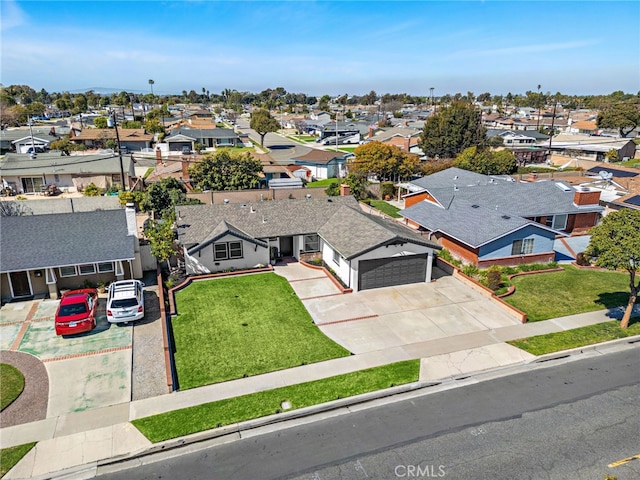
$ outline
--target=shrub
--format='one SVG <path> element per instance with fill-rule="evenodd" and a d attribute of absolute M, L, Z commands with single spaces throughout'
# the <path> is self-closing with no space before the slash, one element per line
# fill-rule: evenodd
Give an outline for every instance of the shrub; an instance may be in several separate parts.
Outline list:
<path fill-rule="evenodd" d="M 392 198 L 394 195 L 394 186 L 392 182 L 382 182 L 380 185 L 380 189 L 381 197 L 382 199 L 386 199 L 387 197 Z"/>
<path fill-rule="evenodd" d="M 479 270 L 475 265 L 470 264 L 466 265 L 462 268 L 462 273 L 470 277 L 474 277 L 478 274 Z"/>
<path fill-rule="evenodd" d="M 590 265 L 590 261 L 588 257 L 586 256 L 584 252 L 581 252 L 577 254 L 576 259 L 576 264 L 580 266 L 588 266 Z"/>
<path fill-rule="evenodd" d="M 84 196 L 88 196 L 91 197 L 96 196 L 100 196 L 104 191 L 105 190 L 98 187 L 93 183 L 91 183 L 85 187 L 83 192 Z"/>
<path fill-rule="evenodd" d="M 506 275 L 512 275 L 518 272 L 518 269 L 514 267 L 510 266 L 504 266 L 506 267 L 502 267 L 501 271 Z"/>
<path fill-rule="evenodd" d="M 491 290 L 495 291 L 499 289 L 502 283 L 502 273 L 500 268 L 496 266 L 493 266 L 488 269 L 486 276 L 487 280 L 487 285 Z"/>

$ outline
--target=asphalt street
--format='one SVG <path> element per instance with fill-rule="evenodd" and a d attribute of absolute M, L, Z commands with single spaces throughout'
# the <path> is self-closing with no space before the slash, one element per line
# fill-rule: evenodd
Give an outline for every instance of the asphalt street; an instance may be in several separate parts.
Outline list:
<path fill-rule="evenodd" d="M 249 435 L 240 440 L 101 476 L 105 479 L 261 479 L 284 478 L 321 480 L 374 478 L 521 479 L 602 479 L 607 474 L 616 475 L 619 480 L 640 478 L 640 460 L 615 463 L 640 453 L 639 430 L 640 409 L 638 405 L 640 349 L 635 349 L 568 362 L 551 362 L 527 372 L 422 395 L 370 408 L 353 407 L 348 413 L 262 435 Z"/>
<path fill-rule="evenodd" d="M 275 162 L 281 165 L 288 165 L 292 163 L 291 159 L 305 154 L 309 152 L 311 148 L 296 143 L 288 139 L 281 135 L 274 133 L 266 133 L 264 141 L 264 147 L 269 149 L 269 155 L 273 158 Z M 240 130 L 248 134 L 251 139 L 256 145 L 260 145 L 260 135 L 249 127 L 249 120 L 239 118 L 236 123 Z"/>

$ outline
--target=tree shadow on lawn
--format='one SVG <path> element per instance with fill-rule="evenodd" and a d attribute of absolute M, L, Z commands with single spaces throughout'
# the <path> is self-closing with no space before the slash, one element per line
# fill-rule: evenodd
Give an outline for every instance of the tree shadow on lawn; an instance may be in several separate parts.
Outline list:
<path fill-rule="evenodd" d="M 623 316 L 629 300 L 630 292 L 608 292 L 606 293 L 602 293 L 598 295 L 598 299 L 595 303 L 603 306 L 608 309 L 606 316 L 613 319 L 621 320 Z M 640 315 L 640 296 L 635 304 L 632 316 Z"/>

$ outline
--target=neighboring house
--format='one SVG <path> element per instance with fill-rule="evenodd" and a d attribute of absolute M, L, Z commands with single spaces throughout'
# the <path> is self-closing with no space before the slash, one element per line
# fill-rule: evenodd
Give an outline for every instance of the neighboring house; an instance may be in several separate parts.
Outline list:
<path fill-rule="evenodd" d="M 36 158 L 31 158 L 30 154 L 22 154 L 8 153 L 0 163 L 0 176 L 17 192 L 23 194 L 38 194 L 44 191 L 47 185 L 56 185 L 60 190 L 72 192 L 81 191 L 88 185 L 92 183 L 101 188 L 108 188 L 114 184 L 122 185 L 121 168 L 124 173 L 126 185 L 131 185 L 131 180 L 135 175 L 134 164 L 129 155 L 118 156 L 112 153 L 105 155 L 80 155 L 62 156 L 59 152 L 37 153 Z"/>
<path fill-rule="evenodd" d="M 64 127 L 35 126 L 30 129 L 26 128 L 6 129 L 0 130 L 0 153 L 15 152 L 22 153 L 20 148 L 26 144 L 26 148 L 31 147 L 31 136 L 32 134 L 37 146 L 46 144 L 47 148 L 51 142 L 57 140 L 63 135 L 69 133 L 69 127 Z"/>
<path fill-rule="evenodd" d="M 534 182 L 516 182 L 509 178 L 485 176 L 456 168 L 451 168 L 411 182 L 412 192 L 404 196 L 405 208 L 398 213 L 404 217 L 407 224 L 428 232 L 444 247 L 463 260 L 483 268 L 492 265 L 515 265 L 523 263 L 546 262 L 554 259 L 553 243 L 556 236 L 586 232 L 597 223 L 604 209 L 599 206 L 600 191 L 588 188 L 575 189 L 563 182 L 546 181 Z"/>
<path fill-rule="evenodd" d="M 100 281 L 106 283 L 116 280 L 142 277 L 134 209 L 110 210 L 47 214 L 30 214 L 19 216 L 0 216 L 0 289 L 3 302 L 19 299 L 27 299 L 36 296 L 58 298 L 61 289 L 81 288 L 88 283 L 94 285 Z M 64 200 L 50 200 L 55 203 Z"/>
<path fill-rule="evenodd" d="M 18 153 L 30 153 L 33 151 L 37 152 L 49 150 L 49 147 L 51 140 L 46 138 L 39 137 L 35 136 L 28 136 L 15 140 L 11 142 L 13 146 L 13 150 Z"/>
<path fill-rule="evenodd" d="M 195 149 L 195 143 L 199 143 L 205 148 L 231 147 L 242 146 L 242 142 L 238 134 L 231 129 L 219 128 L 202 129 L 183 127 L 179 129 L 173 130 L 170 135 L 163 140 L 170 145 L 170 150 L 181 152 L 185 146 L 191 150 Z"/>
<path fill-rule="evenodd" d="M 600 136 L 593 136 L 573 134 L 557 135 L 552 138 L 550 144 L 551 153 L 559 154 L 567 157 L 599 161 L 608 161 L 606 155 L 610 150 L 615 150 L 619 160 L 634 158 L 636 147 L 635 142 L 630 138 L 619 138 Z"/>
<path fill-rule="evenodd" d="M 569 134 L 594 135 L 600 132 L 597 126 L 596 121 L 592 120 L 580 120 L 582 121 L 569 122 L 565 132 Z"/>
<path fill-rule="evenodd" d="M 547 158 L 547 150 L 544 146 L 546 141 L 548 141 L 549 136 L 534 130 L 518 131 L 490 129 L 487 132 L 487 138 L 498 137 L 503 138 L 503 147 L 512 152 L 516 158 L 519 166 L 524 166 L 530 164 L 534 164 L 545 163 Z"/>
<path fill-rule="evenodd" d="M 107 140 L 112 140 L 116 141 L 119 136 L 120 146 L 125 147 L 134 152 L 150 148 L 154 138 L 154 134 L 146 133 L 143 128 L 139 129 L 130 129 L 118 128 L 117 133 L 115 128 L 108 128 L 104 129 L 94 128 L 84 128 L 81 132 L 70 138 L 70 142 L 83 145 L 89 148 L 103 148 Z"/>
<path fill-rule="evenodd" d="M 266 265 L 281 257 L 293 257 L 299 260 L 322 258 L 336 273 L 347 287 L 358 290 L 430 281 L 434 252 L 439 246 L 398 223 L 362 212 L 356 200 L 350 196 L 320 199 L 278 200 L 248 204 L 201 205 L 175 207 L 178 220 L 178 240 L 184 251 L 187 274 L 200 274 L 250 268 Z"/>
<path fill-rule="evenodd" d="M 297 165 L 290 165 L 285 167 L 289 173 L 289 175 L 298 178 L 309 181 L 311 180 L 311 174 L 312 176 L 311 170 L 305 167 Z"/>
<path fill-rule="evenodd" d="M 346 174 L 346 159 L 353 154 L 342 152 L 336 152 L 313 149 L 301 156 L 292 158 L 295 164 L 301 166 L 305 167 L 311 171 L 312 178 L 318 180 L 332 178 L 343 178 Z"/>

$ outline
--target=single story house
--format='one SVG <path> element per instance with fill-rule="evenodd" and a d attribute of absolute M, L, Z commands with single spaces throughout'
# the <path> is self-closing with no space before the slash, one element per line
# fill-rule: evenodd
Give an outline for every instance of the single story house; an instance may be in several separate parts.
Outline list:
<path fill-rule="evenodd" d="M 166 137 L 164 141 L 170 145 L 170 151 L 176 151 L 181 152 L 185 146 L 191 151 L 195 150 L 195 144 L 199 143 L 205 148 L 231 147 L 242 146 L 242 142 L 239 136 L 233 129 L 219 128 L 202 129 L 183 126 L 183 127 L 173 130 L 170 135 Z"/>
<path fill-rule="evenodd" d="M 99 281 L 107 283 L 116 280 L 141 277 L 142 273 L 134 210 L 121 208 L 110 210 L 0 216 L 0 289 L 3 302 L 19 299 L 27 299 L 36 296 L 58 298 L 60 290 L 80 288 L 87 284 L 96 285 Z"/>
<path fill-rule="evenodd" d="M 88 148 L 103 148 L 106 140 L 116 140 L 119 136 L 120 146 L 125 147 L 134 152 L 150 148 L 155 136 L 150 133 L 146 133 L 144 129 L 129 129 L 119 128 L 116 135 L 116 128 L 107 128 L 103 129 L 97 128 L 85 128 L 79 133 L 69 138 L 72 143 L 85 145 Z"/>
<path fill-rule="evenodd" d="M 399 212 L 410 226 L 429 232 L 431 237 L 454 255 L 467 262 L 483 268 L 496 264 L 509 265 L 553 261 L 554 255 L 553 242 L 557 235 L 566 235 L 586 232 L 597 223 L 604 209 L 599 205 L 600 191 L 583 187 L 576 189 L 561 181 L 517 182 L 509 177 L 487 176 L 456 168 L 451 168 L 410 182 L 410 193 L 404 196 L 405 208 Z"/>
<path fill-rule="evenodd" d="M 113 153 L 105 155 L 79 155 L 61 156 L 60 152 L 37 153 L 36 158 L 31 158 L 30 154 L 22 154 L 10 153 L 5 155 L 4 160 L 0 162 L 0 177 L 19 194 L 39 194 L 45 190 L 48 185 L 56 185 L 60 190 L 72 192 L 81 191 L 88 185 L 92 183 L 101 188 L 108 188 L 114 184 L 122 185 L 121 168 L 124 173 L 126 185 L 131 185 L 131 179 L 135 176 L 134 163 L 129 155 L 119 156 Z"/>
<path fill-rule="evenodd" d="M 559 154 L 567 157 L 598 161 L 608 161 L 606 155 L 610 150 L 615 150 L 617 154 L 618 160 L 621 160 L 634 158 L 636 150 L 636 144 L 632 138 L 620 138 L 600 136 L 593 136 L 573 134 L 563 134 L 552 137 L 550 144 L 550 150 L 552 154 Z"/>
<path fill-rule="evenodd" d="M 31 146 L 31 136 L 33 135 L 36 146 L 44 146 L 49 147 L 50 142 L 57 140 L 63 135 L 69 133 L 70 129 L 67 127 L 34 126 L 30 128 L 20 128 L 4 129 L 0 130 L 0 153 L 15 152 L 22 153 L 21 148 L 26 145 L 25 149 Z"/>
<path fill-rule="evenodd" d="M 198 205 L 176 207 L 179 243 L 183 249 L 187 273 L 193 275 L 264 266 L 282 257 L 293 257 L 298 260 L 323 259 L 336 273 L 346 286 L 356 291 L 387 286 L 430 281 L 434 252 L 439 246 L 402 225 L 382 218 L 364 213 L 353 196 L 318 198 L 277 200 L 246 204 Z"/>
<path fill-rule="evenodd" d="M 353 154 L 349 153 L 313 149 L 301 156 L 292 158 L 295 164 L 301 166 L 305 167 L 311 171 L 312 178 L 319 180 L 331 178 L 343 178 L 346 174 L 346 159 Z"/>

